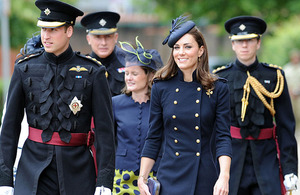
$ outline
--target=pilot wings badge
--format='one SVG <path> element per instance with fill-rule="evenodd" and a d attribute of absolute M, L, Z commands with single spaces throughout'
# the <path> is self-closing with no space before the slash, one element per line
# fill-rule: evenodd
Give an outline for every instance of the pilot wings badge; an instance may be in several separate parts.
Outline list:
<path fill-rule="evenodd" d="M 69 106 L 70 110 L 72 111 L 74 115 L 82 109 L 80 108 L 84 106 L 82 105 L 80 100 L 77 100 L 79 99 L 75 96 L 71 102 Z"/>
<path fill-rule="evenodd" d="M 78 65 L 75 67 L 73 67 L 68 70 L 70 71 L 74 71 L 78 72 L 85 71 L 89 71 L 84 67 L 82 67 Z"/>

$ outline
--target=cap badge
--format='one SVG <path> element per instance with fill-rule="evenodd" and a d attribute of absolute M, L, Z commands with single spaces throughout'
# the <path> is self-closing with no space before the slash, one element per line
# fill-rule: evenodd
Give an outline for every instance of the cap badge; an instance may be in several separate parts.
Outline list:
<path fill-rule="evenodd" d="M 244 24 L 241 24 L 239 27 L 240 30 L 243 31 L 247 28 L 246 27 Z"/>
<path fill-rule="evenodd" d="M 70 110 L 72 111 L 75 116 L 76 114 L 76 113 L 80 111 L 83 106 L 81 103 L 81 101 L 77 99 L 76 95 L 71 102 L 69 106 Z"/>
<path fill-rule="evenodd" d="M 101 19 L 99 22 L 100 25 L 103 26 L 107 23 L 104 19 Z"/>
<path fill-rule="evenodd" d="M 70 68 L 69 71 L 74 71 L 78 72 L 85 71 L 89 71 L 84 67 L 82 67 L 78 65 L 78 66 Z"/>
<path fill-rule="evenodd" d="M 51 12 L 49 8 L 46 8 L 44 11 L 44 13 L 48 16 Z"/>

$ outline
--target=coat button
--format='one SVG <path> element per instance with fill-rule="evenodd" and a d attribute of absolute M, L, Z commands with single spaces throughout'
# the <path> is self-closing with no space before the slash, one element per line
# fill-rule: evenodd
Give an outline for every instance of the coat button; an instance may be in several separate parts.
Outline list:
<path fill-rule="evenodd" d="M 199 144 L 200 143 L 200 139 L 197 139 L 196 142 L 197 143 Z"/>
<path fill-rule="evenodd" d="M 174 130 L 177 131 L 179 129 L 176 127 L 174 127 Z"/>
<path fill-rule="evenodd" d="M 199 126 L 195 126 L 195 130 L 199 130 Z"/>
<path fill-rule="evenodd" d="M 200 102 L 197 98 L 196 103 L 198 104 Z"/>
<path fill-rule="evenodd" d="M 174 104 L 176 105 L 178 103 L 175 99 Z"/>
<path fill-rule="evenodd" d="M 175 119 L 176 119 L 176 115 L 173 115 L 172 118 Z"/>
<path fill-rule="evenodd" d="M 198 152 L 197 151 L 196 156 L 200 156 L 200 152 Z"/>
<path fill-rule="evenodd" d="M 174 143 L 178 143 L 178 140 L 176 139 L 175 138 Z"/>
<path fill-rule="evenodd" d="M 201 88 L 199 87 L 198 86 L 197 91 L 201 91 Z"/>
<path fill-rule="evenodd" d="M 176 152 L 175 155 L 178 156 L 179 156 L 179 152 Z"/>
<path fill-rule="evenodd" d="M 195 117 L 199 117 L 199 114 L 197 113 L 196 112 Z"/>
<path fill-rule="evenodd" d="M 175 88 L 177 89 L 174 91 L 179 92 L 179 88 Z"/>

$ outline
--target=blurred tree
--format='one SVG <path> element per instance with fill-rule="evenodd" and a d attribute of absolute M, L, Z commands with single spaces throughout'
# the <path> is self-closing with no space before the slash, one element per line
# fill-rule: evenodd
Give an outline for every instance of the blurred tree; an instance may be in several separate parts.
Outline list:
<path fill-rule="evenodd" d="M 296 14 L 300 14 L 300 1 L 296 0 L 253 0 L 249 1 L 227 0 L 228 1 L 220 0 L 215 0 L 211 1 L 203 0 L 176 0 L 178 1 L 170 0 L 154 0 L 157 4 L 157 11 L 161 17 L 162 21 L 167 21 L 180 15 L 184 13 L 191 14 L 193 18 L 207 18 L 210 24 L 223 24 L 228 19 L 235 16 L 242 15 L 253 15 L 264 18 L 268 23 L 277 22 L 284 20 Z"/>
<path fill-rule="evenodd" d="M 26 43 L 27 39 L 31 38 L 34 33 L 40 30 L 40 28 L 36 26 L 37 22 L 37 18 L 38 18 L 40 14 L 40 10 L 36 7 L 33 0 L 11 0 L 10 23 L 10 35 L 11 47 L 16 49 L 21 47 Z M 76 0 L 63 0 L 64 2 L 69 3 L 73 5 Z"/>
<path fill-rule="evenodd" d="M 263 36 L 262 39 L 262 51 L 264 51 L 259 54 L 259 58 L 261 61 L 270 62 L 277 65 L 282 66 L 289 62 L 289 56 L 291 51 L 295 49 L 296 49 L 300 50 L 300 40 L 299 36 L 300 32 L 300 25 L 296 25 L 294 24 L 299 24 L 300 18 L 300 16 L 295 16 L 290 19 L 285 22 L 285 23 L 278 25 L 274 25 L 271 33 Z"/>

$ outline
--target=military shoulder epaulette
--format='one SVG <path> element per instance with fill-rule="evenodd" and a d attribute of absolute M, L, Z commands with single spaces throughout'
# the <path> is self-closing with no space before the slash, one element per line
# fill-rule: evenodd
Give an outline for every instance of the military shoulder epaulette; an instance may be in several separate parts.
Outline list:
<path fill-rule="evenodd" d="M 20 58 L 17 62 L 16 64 L 18 64 L 22 62 L 30 59 L 37 56 L 41 55 L 43 52 L 39 52 L 37 53 L 31 54 L 27 56 L 23 57 L 25 58 Z"/>
<path fill-rule="evenodd" d="M 225 84 L 228 80 L 224 78 L 220 77 L 218 77 L 218 80 L 224 82 Z"/>
<path fill-rule="evenodd" d="M 96 59 L 88 55 L 83 55 L 79 53 L 81 52 L 75 52 L 76 54 L 77 55 L 86 59 L 90 60 L 94 62 L 98 65 L 102 65 L 102 63 Z"/>
<path fill-rule="evenodd" d="M 232 67 L 232 63 L 229 64 L 225 66 L 224 64 L 223 66 L 219 67 L 218 68 L 213 70 L 212 73 L 214 73 L 214 74 L 218 72 L 229 68 Z"/>
<path fill-rule="evenodd" d="M 273 68 L 282 70 L 282 67 L 281 67 L 277 65 L 270 64 L 264 63 L 262 63 L 264 66 Z"/>

